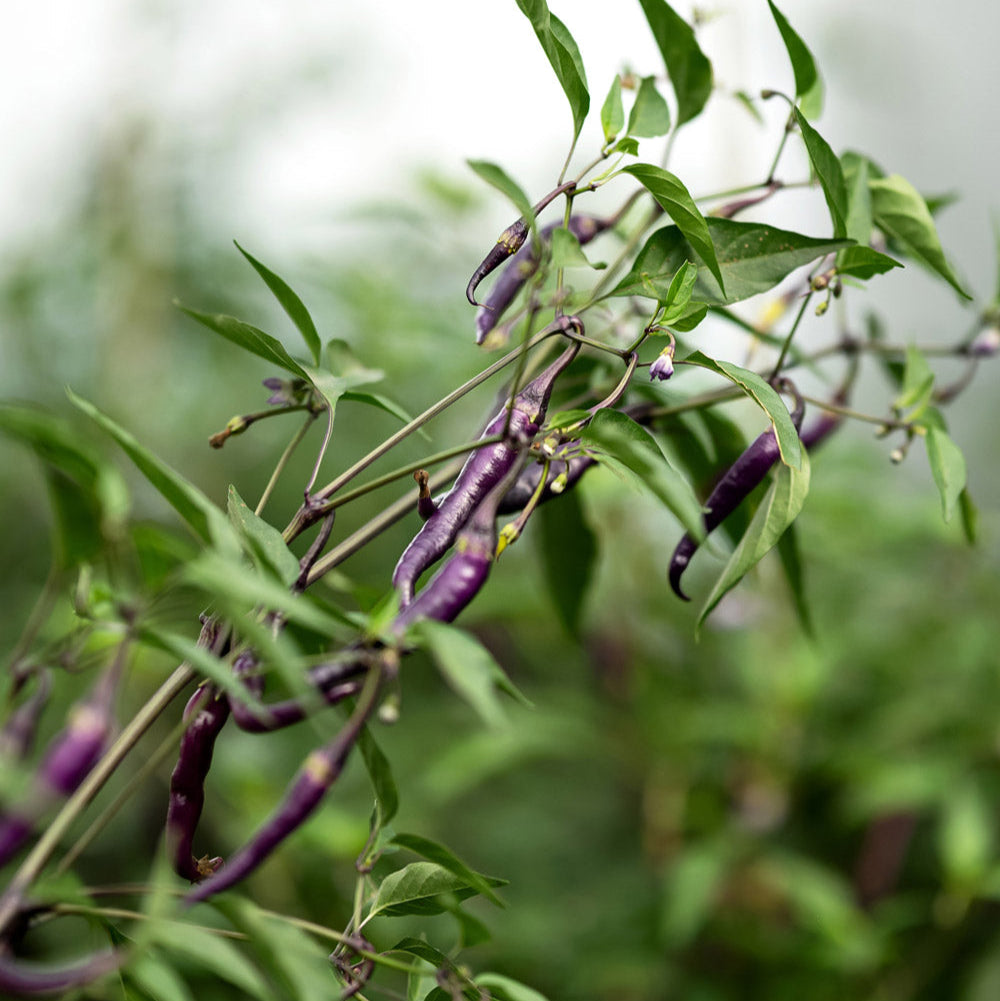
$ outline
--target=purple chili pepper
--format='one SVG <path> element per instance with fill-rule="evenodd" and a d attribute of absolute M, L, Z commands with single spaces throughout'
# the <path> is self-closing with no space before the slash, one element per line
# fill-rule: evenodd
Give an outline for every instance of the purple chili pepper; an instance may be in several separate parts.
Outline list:
<path fill-rule="evenodd" d="M 193 839 L 204 805 L 204 783 L 211 766 L 215 741 L 229 715 L 229 702 L 218 694 L 213 686 L 205 685 L 197 690 L 187 704 L 183 717 L 191 721 L 182 737 L 178 759 L 170 780 L 170 793 L 166 824 L 167 850 L 177 875 L 197 883 L 215 869 L 214 863 L 195 859 L 192 850 Z"/>
<path fill-rule="evenodd" d="M 575 356 L 579 346 L 575 342 L 554 362 L 515 396 L 509 414 L 506 405 L 486 427 L 483 437 L 501 434 L 509 421 L 508 435 L 503 441 L 478 449 L 470 455 L 451 489 L 401 555 L 393 574 L 393 586 L 399 591 L 401 608 L 405 608 L 413 598 L 414 585 L 421 574 L 449 548 L 471 513 L 495 485 L 501 481 L 516 463 L 523 445 L 536 435 L 544 417 L 555 381 Z"/>
<path fill-rule="evenodd" d="M 721 523 L 763 480 L 780 457 L 780 451 L 773 427 L 769 427 L 752 442 L 727 471 L 715 486 L 705 504 L 703 522 L 706 535 Z M 691 599 L 681 590 L 680 579 L 699 544 L 686 532 L 677 545 L 671 558 L 668 575 L 670 584 L 675 593 L 685 601 Z M 796 404 L 791 416 L 797 430 L 801 424 L 804 408 L 801 398 L 796 395 Z"/>
<path fill-rule="evenodd" d="M 476 328 L 476 344 L 482 344 L 487 335 L 493 330 L 500 318 L 529 278 L 536 272 L 541 261 L 541 255 L 536 244 L 531 244 L 520 249 L 506 266 L 477 313 L 475 322 Z M 610 221 L 582 215 L 570 217 L 568 228 L 577 238 L 581 245 L 588 243 L 610 226 Z M 562 224 L 554 223 L 541 230 L 542 243 L 551 239 L 551 233 Z"/>
<path fill-rule="evenodd" d="M 0 953 L 0 997 L 31 997 L 61 994 L 67 991 L 82 987 L 115 969 L 123 960 L 123 955 L 116 951 L 106 951 L 95 954 L 72 966 L 53 966 L 31 963 L 25 963 Z"/>
<path fill-rule="evenodd" d="M 51 741 L 36 774 L 36 780 L 28 800 L 10 813 L 0 818 L 0 866 L 7 862 L 27 840 L 42 814 L 55 802 L 72 794 L 100 758 L 112 726 L 112 704 L 120 671 L 117 662 L 105 671 L 86 700 L 74 706 L 70 711 L 66 727 Z"/>
<path fill-rule="evenodd" d="M 476 289 L 482 280 L 509 257 L 517 252 L 523 245 L 530 229 L 522 216 L 503 231 L 494 246 L 473 273 L 467 285 L 466 293 L 468 301 L 475 306 L 481 305 L 474 298 Z M 552 190 L 532 208 L 532 214 L 537 215 L 557 196 L 574 188 L 576 182 L 567 182 Z"/>
<path fill-rule="evenodd" d="M 541 504 L 571 488 L 580 480 L 585 472 L 596 464 L 596 460 L 590 456 L 581 454 L 566 460 L 552 460 L 549 470 L 549 475 L 543 487 L 538 503 Z M 497 513 L 502 515 L 520 512 L 536 493 L 545 467 L 543 463 L 535 462 L 526 467 L 500 501 Z"/>
<path fill-rule="evenodd" d="M 37 673 L 37 683 L 35 692 L 12 712 L 0 730 L 0 758 L 22 760 L 29 754 L 34 742 L 38 721 L 48 699 L 51 687 L 51 679 L 48 671 Z"/>

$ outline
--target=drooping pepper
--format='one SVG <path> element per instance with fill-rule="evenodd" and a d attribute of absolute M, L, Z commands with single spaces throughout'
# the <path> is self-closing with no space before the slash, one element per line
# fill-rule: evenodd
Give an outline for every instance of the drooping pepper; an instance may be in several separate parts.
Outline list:
<path fill-rule="evenodd" d="M 399 593 L 401 609 L 412 601 L 415 583 L 422 573 L 442 556 L 452 544 L 471 513 L 495 485 L 503 479 L 516 462 L 523 446 L 534 438 L 544 420 L 549 399 L 557 378 L 573 359 L 579 346 L 575 343 L 516 395 L 509 409 L 505 405 L 486 427 L 482 437 L 490 437 L 508 431 L 504 440 L 478 449 L 470 455 L 451 489 L 403 552 L 393 573 L 393 585 Z"/>
<path fill-rule="evenodd" d="M 774 428 L 770 427 L 752 442 L 720 479 L 712 491 L 704 506 L 703 523 L 706 535 L 712 531 L 761 483 L 781 456 Z M 680 587 L 681 577 L 699 544 L 686 532 L 675 548 L 669 565 L 668 578 L 673 591 L 685 601 L 690 600 Z M 791 416 L 796 429 L 800 427 L 804 411 L 804 403 L 796 393 L 796 401 Z"/>
<path fill-rule="evenodd" d="M 530 277 L 535 274 L 541 261 L 541 255 L 538 248 L 533 244 L 521 248 L 507 264 L 477 312 L 475 321 L 476 329 L 476 343 L 481 344 L 498 323 L 504 312 Z M 588 243 L 609 227 L 610 221 L 589 216 L 575 215 L 570 218 L 568 228 L 576 237 L 581 245 Z M 541 232 L 541 240 L 546 243 L 551 237 L 552 232 L 563 224 L 559 223 L 546 226 Z"/>

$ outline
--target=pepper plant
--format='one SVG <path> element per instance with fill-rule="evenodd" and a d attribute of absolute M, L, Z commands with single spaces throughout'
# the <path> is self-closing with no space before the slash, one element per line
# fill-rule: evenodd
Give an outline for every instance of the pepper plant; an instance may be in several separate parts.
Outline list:
<path fill-rule="evenodd" d="M 834 152 L 817 127 L 823 88 L 810 49 L 773 3 L 768 4 L 790 61 L 762 95 L 719 93 L 695 30 L 663 0 L 640 0 L 664 64 L 614 76 L 598 109 L 603 141 L 592 150 L 579 143 L 592 103 L 583 60 L 569 29 L 541 0 L 518 0 L 571 107 L 571 142 L 546 191 L 532 197 L 498 164 L 469 160 L 473 172 L 507 201 L 513 221 L 454 288 L 469 300 L 469 334 L 485 355 L 481 370 L 413 417 L 383 387 L 379 359 L 322 330 L 290 283 L 238 246 L 287 315 L 295 347 L 243 320 L 181 303 L 191 322 L 261 361 L 263 389 L 246 386 L 247 408 L 210 437 L 212 448 L 236 448 L 264 422 L 293 425 L 265 488 L 249 502 L 236 484 L 221 504 L 144 445 L 142 428 L 125 428 L 96 403 L 69 392 L 71 405 L 112 440 L 187 527 L 196 543 L 182 558 L 140 546 L 123 475 L 75 421 L 13 402 L 0 408 L 0 429 L 35 452 L 49 487 L 55 541 L 49 582 L 7 663 L 1 750 L 5 759 L 0 857 L 6 876 L 0 903 L 0 984 L 5 996 L 89 995 L 184 999 L 209 974 L 229 985 L 233 997 L 377 996 L 527 999 L 541 996 L 506 970 L 484 971 L 472 951 L 491 935 L 476 906 L 502 904 L 506 875 L 486 875 L 477 859 L 428 835 L 394 827 L 400 800 L 392 759 L 381 747 L 388 726 L 406 729 L 408 674 L 426 656 L 489 727 L 529 702 L 482 639 L 462 625 L 470 605 L 491 591 L 512 547 L 539 549 L 562 642 L 580 643 L 599 541 L 612 561 L 627 523 L 591 526 L 581 494 L 638 489 L 662 515 L 654 552 L 661 577 L 644 583 L 697 601 L 694 632 L 710 627 L 719 605 L 766 557 L 782 571 L 803 633 L 813 628 L 796 520 L 809 500 L 810 469 L 828 438 L 865 425 L 884 443 L 885 458 L 899 464 L 913 447 L 925 448 L 945 521 L 958 521 L 971 542 L 977 527 L 962 454 L 943 416 L 1000 345 L 999 295 L 978 305 L 949 263 L 935 230 L 935 208 L 903 176 L 855 151 Z M 353 891 L 327 923 L 262 906 L 252 891 L 258 870 L 297 850 L 295 839 L 350 768 L 367 773 L 367 829 L 354 854 Z M 769 172 L 727 192 L 704 192 L 669 170 L 671 150 L 686 124 L 735 99 L 752 115 L 765 100 L 787 108 Z M 313 747 L 238 844 L 219 840 L 210 776 L 214 751 L 241 729 L 261 748 L 283 739 L 294 726 Z M 924 346 L 893 337 L 890 323 L 857 324 L 866 288 L 906 265 L 950 286 L 970 315 L 951 342 Z M 175 761 L 159 809 L 159 835 L 135 839 L 148 874 L 141 882 L 87 884 L 73 877 L 129 800 L 142 796 L 171 756 Z M 677 950 L 705 911 L 727 857 L 706 852 L 672 871 L 673 908 L 664 919 Z M 415 443 L 444 411 L 474 395 L 490 410 L 491 416 L 457 440 L 392 466 L 391 452 Z M 797 188 L 814 190 L 829 216 L 819 232 L 800 233 L 766 222 L 768 208 Z M 410 536 L 373 596 L 350 582 L 348 560 L 401 530 Z M 399 428 L 353 461 L 346 409 L 391 415 Z M 138 663 L 177 662 L 127 720 L 116 715 Z M 292 453 L 310 453 L 297 510 L 277 511 L 275 488 L 297 472 Z M 48 930 L 74 918 L 87 920 L 81 952 L 67 954 Z M 888 390 L 876 406 L 854 404 L 860 374 L 880 370 Z M 69 685 L 79 694 L 60 726 L 52 724 L 53 693 Z M 777 305 L 753 324 L 740 304 L 764 295 Z M 854 956 L 869 975 L 885 958 L 867 940 Z M 200 621 L 172 619 L 170 601 L 198 606 Z M 810 168 L 800 177 L 785 154 L 801 143 Z M 726 354 L 705 347 L 719 329 L 732 334 Z M 859 889 L 859 913 L 884 887 Z M 562 985 L 564 996 L 591 996 L 577 984 Z M 938 365 L 961 369 L 945 382 Z"/>

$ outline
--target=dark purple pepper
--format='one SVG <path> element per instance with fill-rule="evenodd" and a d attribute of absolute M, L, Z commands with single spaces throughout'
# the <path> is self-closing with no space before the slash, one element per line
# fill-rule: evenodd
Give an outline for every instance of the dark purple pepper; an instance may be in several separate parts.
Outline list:
<path fill-rule="evenodd" d="M 751 443 L 716 484 L 705 504 L 703 522 L 706 535 L 721 523 L 763 480 L 780 457 L 780 451 L 773 427 L 769 427 Z M 691 599 L 682 591 L 680 584 L 681 577 L 699 544 L 686 532 L 675 548 L 670 562 L 668 576 L 671 587 L 678 596 L 686 601 Z M 804 410 L 802 400 L 798 398 L 791 416 L 796 428 L 800 426 Z"/>
<path fill-rule="evenodd" d="M 0 820 L 0 865 L 4 864 L 27 840 L 38 820 L 53 803 L 72 794 L 100 758 L 112 726 L 112 703 L 119 672 L 116 664 L 100 677 L 89 696 L 70 710 L 67 725 L 50 743 L 36 774 L 36 779 L 28 799 Z"/>
<path fill-rule="evenodd" d="M 0 997 L 35 997 L 59 994 L 82 987 L 111 972 L 120 965 L 124 957 L 118 951 L 106 951 L 93 955 L 82 961 L 70 966 L 54 966 L 22 962 L 0 953 Z"/>
<path fill-rule="evenodd" d="M 199 881 L 212 871 L 212 864 L 194 858 L 192 848 L 194 835 L 204 806 L 204 783 L 211 766 L 215 742 L 229 715 L 229 703 L 210 686 L 204 686 L 194 693 L 185 709 L 184 716 L 190 722 L 182 737 L 178 759 L 170 780 L 170 793 L 166 824 L 167 850 L 175 871 L 179 875 L 193 882 Z"/>
<path fill-rule="evenodd" d="M 425 521 L 433 515 L 437 509 L 438 505 L 433 499 L 428 486 L 429 480 L 429 475 L 426 470 L 421 469 L 414 473 L 414 478 L 418 485 L 418 496 L 417 509 L 419 517 Z"/>
<path fill-rule="evenodd" d="M 484 278 L 520 249 L 526 240 L 529 230 L 522 217 L 503 231 L 495 244 L 485 258 L 474 271 L 467 285 L 466 293 L 469 303 L 476 306 L 480 305 L 475 298 L 475 290 Z"/>
<path fill-rule="evenodd" d="M 575 356 L 579 346 L 575 342 L 560 357 L 516 395 L 510 410 L 508 434 L 505 440 L 479 449 L 470 455 L 451 489 L 401 555 L 393 574 L 393 586 L 399 591 L 401 608 L 405 608 L 413 598 L 414 585 L 422 573 L 442 556 L 452 544 L 471 513 L 495 485 L 501 482 L 517 461 L 524 443 L 532 440 L 543 421 L 555 381 Z M 501 434 L 508 423 L 508 407 L 503 407 L 486 428 L 483 437 Z"/>
<path fill-rule="evenodd" d="M 536 245 L 532 244 L 521 248 L 505 267 L 476 315 L 476 344 L 482 344 L 528 279 L 536 272 L 541 260 L 541 255 Z M 610 226 L 608 221 L 588 216 L 579 215 L 570 217 L 568 228 L 577 238 L 581 245 L 588 243 Z M 552 232 L 563 224 L 557 223 L 545 227 L 540 233 L 542 242 L 548 242 Z"/>
<path fill-rule="evenodd" d="M 471 305 L 480 305 L 474 298 L 475 290 L 483 279 L 523 246 L 530 229 L 522 216 L 503 231 L 494 246 L 474 272 L 467 285 L 466 294 Z M 532 214 L 536 216 L 556 197 L 575 188 L 575 182 L 571 181 L 558 186 L 543 197 L 532 209 Z"/>
<path fill-rule="evenodd" d="M 580 454 L 566 460 L 554 460 L 550 463 L 549 472 L 538 503 L 543 503 L 559 495 L 576 484 L 587 470 L 596 465 L 596 460 L 589 456 Z M 527 466 L 503 497 L 498 508 L 498 514 L 503 515 L 520 512 L 536 493 L 545 467 L 543 463 L 536 462 Z"/>
<path fill-rule="evenodd" d="M 313 813 L 327 790 L 339 776 L 363 725 L 363 719 L 352 717 L 352 721 L 326 746 L 313 752 L 308 756 L 283 801 L 248 843 L 220 868 L 186 895 L 185 902 L 190 905 L 199 902 L 236 884 L 259 866 L 281 842 L 295 830 Z"/>
<path fill-rule="evenodd" d="M 35 692 L 12 712 L 0 730 L 0 758 L 23 760 L 30 752 L 34 742 L 38 721 L 48 699 L 51 687 L 50 674 L 46 671 L 38 674 Z"/>

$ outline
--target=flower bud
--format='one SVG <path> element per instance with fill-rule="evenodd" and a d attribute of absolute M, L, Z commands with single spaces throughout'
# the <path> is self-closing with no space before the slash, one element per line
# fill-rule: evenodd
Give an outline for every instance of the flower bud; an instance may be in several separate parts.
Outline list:
<path fill-rule="evenodd" d="M 980 358 L 993 357 L 1000 349 L 1000 327 L 990 326 L 980 331 L 968 346 L 968 354 L 974 357 Z"/>
<path fill-rule="evenodd" d="M 651 365 L 649 370 L 650 380 L 664 381 L 670 378 L 674 372 L 673 355 L 674 357 L 674 344 L 672 343 L 665 347 Z"/>

